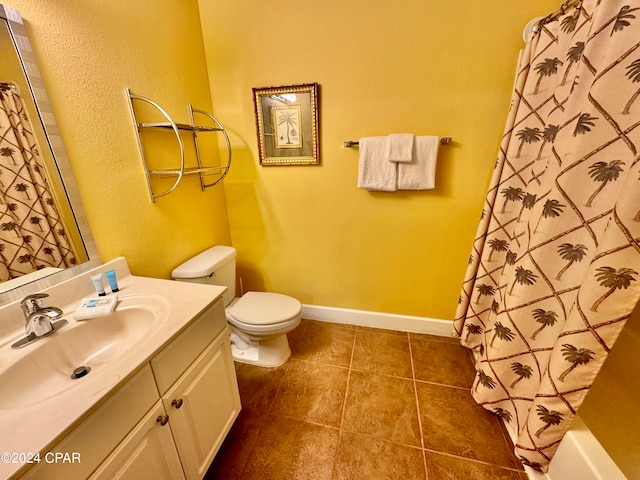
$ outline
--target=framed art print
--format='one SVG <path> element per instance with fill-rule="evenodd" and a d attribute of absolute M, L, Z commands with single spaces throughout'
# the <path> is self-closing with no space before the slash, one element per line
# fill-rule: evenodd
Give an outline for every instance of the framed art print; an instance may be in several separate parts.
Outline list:
<path fill-rule="evenodd" d="M 320 163 L 319 149 L 318 114 L 318 83 L 297 85 L 261 88 L 254 88 L 253 91 L 257 130 L 260 164 L 264 166 L 275 165 L 312 165 Z"/>

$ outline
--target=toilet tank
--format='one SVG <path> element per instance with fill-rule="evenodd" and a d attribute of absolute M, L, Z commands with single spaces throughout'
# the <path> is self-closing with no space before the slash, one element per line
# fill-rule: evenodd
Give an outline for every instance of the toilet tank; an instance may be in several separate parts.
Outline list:
<path fill-rule="evenodd" d="M 229 288 L 224 294 L 224 302 L 225 306 L 229 304 L 235 296 L 236 276 L 236 251 L 234 247 L 217 245 L 202 252 L 183 263 L 177 267 L 172 271 L 172 276 L 175 280 L 189 282 L 225 286 Z"/>

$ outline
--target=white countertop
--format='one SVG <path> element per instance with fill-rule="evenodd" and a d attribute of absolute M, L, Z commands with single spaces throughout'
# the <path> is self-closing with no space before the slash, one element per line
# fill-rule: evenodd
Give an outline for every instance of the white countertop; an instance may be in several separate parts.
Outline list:
<path fill-rule="evenodd" d="M 88 276 L 115 268 L 118 274 L 119 295 L 151 294 L 160 296 L 168 301 L 168 318 L 115 361 L 94 370 L 76 384 L 54 396 L 21 408 L 0 409 L 0 452 L 35 453 L 44 451 L 64 434 L 69 431 L 105 400 L 110 392 L 129 378 L 157 352 L 189 324 L 198 315 L 222 296 L 227 288 L 223 287 L 141 277 L 130 275 L 126 262 L 122 257 L 43 292 L 50 294 L 45 305 L 61 307 L 69 324 L 62 329 L 21 349 L 13 349 L 9 346 L 24 335 L 24 320 L 17 303 L 0 308 L 0 323 L 6 332 L 6 323 L 15 324 L 11 334 L 0 336 L 0 374 L 23 356 L 65 330 L 73 327 L 75 323 L 72 313 L 78 306 L 82 298 L 96 293 Z M 8 478 L 22 468 L 21 464 L 7 463 L 0 458 L 0 478 Z"/>

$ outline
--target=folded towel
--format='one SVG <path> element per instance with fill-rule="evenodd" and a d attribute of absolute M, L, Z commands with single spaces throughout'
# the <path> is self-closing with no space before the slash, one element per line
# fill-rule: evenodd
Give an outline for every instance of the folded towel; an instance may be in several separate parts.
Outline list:
<path fill-rule="evenodd" d="M 389 161 L 389 140 L 387 136 L 379 136 L 377 137 L 367 137 L 359 139 L 359 156 L 358 187 L 374 191 L 387 191 L 392 192 L 397 190 L 396 184 L 397 180 L 397 164 Z"/>
<path fill-rule="evenodd" d="M 117 306 L 118 301 L 118 297 L 115 293 L 110 295 L 99 297 L 87 297 L 83 298 L 79 307 L 74 311 L 73 316 L 76 321 L 84 320 L 112 314 Z"/>
<path fill-rule="evenodd" d="M 398 171 L 397 188 L 400 190 L 415 190 L 432 189 L 435 185 L 435 174 L 439 142 L 438 136 L 417 136 L 414 138 L 413 155 L 413 161 L 410 163 L 398 163 Z"/>
<path fill-rule="evenodd" d="M 414 137 L 413 134 L 404 133 L 402 134 L 389 134 L 390 147 L 389 162 L 407 163 L 412 161 Z"/>

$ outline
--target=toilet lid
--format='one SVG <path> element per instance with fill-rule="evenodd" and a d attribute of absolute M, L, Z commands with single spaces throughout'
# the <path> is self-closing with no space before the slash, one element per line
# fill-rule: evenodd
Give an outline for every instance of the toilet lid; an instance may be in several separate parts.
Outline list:
<path fill-rule="evenodd" d="M 236 319 L 241 322 L 249 324 L 262 325 L 274 324 L 286 321 L 298 315 L 301 309 L 301 303 L 297 300 L 293 298 L 282 294 L 262 292 L 246 292 L 231 309 L 229 313 Z"/>

